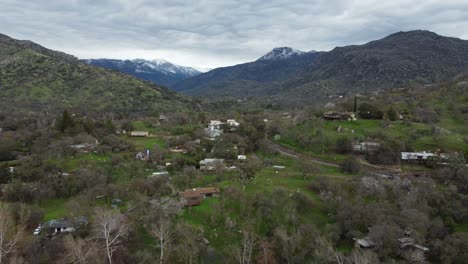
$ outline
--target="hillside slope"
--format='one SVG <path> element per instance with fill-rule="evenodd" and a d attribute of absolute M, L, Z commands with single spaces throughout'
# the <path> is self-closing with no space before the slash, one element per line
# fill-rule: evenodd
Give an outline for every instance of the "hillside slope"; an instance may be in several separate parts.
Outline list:
<path fill-rule="evenodd" d="M 149 82 L 143 81 L 125 74 L 87 65 L 74 57 L 63 53 L 50 50 L 29 41 L 16 40 L 4 35 L 0 35 L 0 95 L 1 101 L 0 110 L 6 112 L 11 110 L 15 113 L 22 112 L 28 113 L 35 112 L 55 112 L 67 108 L 79 113 L 92 113 L 98 115 L 104 115 L 108 113 L 131 114 L 150 113 L 184 108 L 191 104 L 190 100 L 166 89 L 157 86 Z"/>

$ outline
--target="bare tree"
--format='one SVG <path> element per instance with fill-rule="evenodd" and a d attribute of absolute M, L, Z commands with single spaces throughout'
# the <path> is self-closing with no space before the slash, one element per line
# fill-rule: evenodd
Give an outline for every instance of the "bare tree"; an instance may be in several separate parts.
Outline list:
<path fill-rule="evenodd" d="M 192 264 L 196 258 L 200 250 L 199 242 L 197 242 L 197 233 L 196 229 L 189 225 L 185 223 L 181 222 L 176 227 L 176 236 L 178 239 L 176 250 L 177 250 L 179 255 L 183 258 L 186 264 Z"/>
<path fill-rule="evenodd" d="M 119 247 L 122 238 L 127 234 L 128 230 L 128 226 L 125 222 L 124 216 L 119 212 L 111 210 L 101 208 L 97 208 L 95 212 L 95 227 L 94 227 L 96 239 L 102 242 L 106 250 L 108 260 L 109 264 L 112 264 L 112 258 L 113 254 Z"/>
<path fill-rule="evenodd" d="M 170 249 L 170 244 L 173 238 L 173 232 L 170 225 L 170 221 L 166 218 L 161 217 L 156 225 L 153 226 L 150 232 L 156 239 L 157 241 L 157 246 L 160 250 L 160 263 L 162 264 L 164 262 L 164 258 L 167 256 L 164 254 L 171 250 Z"/>
<path fill-rule="evenodd" d="M 4 263 L 5 258 L 12 252 L 22 233 L 22 226 L 15 226 L 9 213 L 8 209 L 9 209 L 7 205 L 3 203 L 0 203 L 0 263 Z"/>
<path fill-rule="evenodd" d="M 96 251 L 95 243 L 91 241 L 87 241 L 80 238 L 79 237 L 75 238 L 70 235 L 65 237 L 64 241 L 64 245 L 68 252 L 65 257 L 66 263 L 79 264 L 84 264 L 91 263 L 93 258 L 95 258 L 97 252 Z"/>
<path fill-rule="evenodd" d="M 250 232 L 243 232 L 243 238 L 241 246 L 236 250 L 235 255 L 240 264 L 249 264 L 251 263 L 252 255 L 253 250 L 256 239 L 256 235 L 254 233 Z"/>

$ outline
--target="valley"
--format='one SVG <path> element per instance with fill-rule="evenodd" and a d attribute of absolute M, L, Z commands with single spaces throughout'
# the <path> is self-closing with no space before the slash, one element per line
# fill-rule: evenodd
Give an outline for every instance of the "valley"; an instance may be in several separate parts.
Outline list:
<path fill-rule="evenodd" d="M 276 49 L 255 62 L 215 70 L 169 84 L 186 95 L 137 77 L 125 70 L 94 66 L 62 53 L 50 50 L 33 43 L 0 36 L 0 237 L 0 262 L 11 263 L 388 263 L 464 263 L 468 258 L 468 169 L 465 158 L 468 154 L 468 75 L 464 74 L 467 42 L 420 31 L 396 34 L 364 45 L 337 48 L 329 52 L 303 52 L 286 48 Z M 409 48 L 423 44 L 425 52 L 413 54 L 416 64 L 402 64 L 408 52 L 399 52 L 401 42 Z M 432 58 L 429 46 L 438 44 L 445 58 Z M 419 58 L 426 56 L 438 61 L 437 65 Z M 388 53 L 384 63 L 376 63 L 377 58 Z"/>

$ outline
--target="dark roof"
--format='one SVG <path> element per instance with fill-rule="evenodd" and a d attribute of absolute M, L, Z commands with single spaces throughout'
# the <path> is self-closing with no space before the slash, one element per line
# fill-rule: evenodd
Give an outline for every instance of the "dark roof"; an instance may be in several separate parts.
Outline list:
<path fill-rule="evenodd" d="M 71 222 L 67 220 L 63 219 L 56 220 L 54 219 L 49 221 L 45 223 L 44 223 L 43 227 L 46 228 L 63 228 L 74 227 L 75 225 Z"/>

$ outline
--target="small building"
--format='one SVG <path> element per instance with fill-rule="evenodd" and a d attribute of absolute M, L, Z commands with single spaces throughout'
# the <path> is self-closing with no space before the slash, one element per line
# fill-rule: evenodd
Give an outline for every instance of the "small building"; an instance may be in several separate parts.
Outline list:
<path fill-rule="evenodd" d="M 167 116 L 164 114 L 160 114 L 159 116 L 159 120 L 160 122 L 165 121 L 167 121 Z"/>
<path fill-rule="evenodd" d="M 154 177 L 165 176 L 169 175 L 169 172 L 165 171 L 160 171 L 158 172 L 153 172 L 150 176 L 150 177 Z"/>
<path fill-rule="evenodd" d="M 239 127 L 240 125 L 240 123 L 233 119 L 228 119 L 226 123 L 227 123 L 228 126 L 233 127 Z"/>
<path fill-rule="evenodd" d="M 432 158 L 436 157 L 436 155 L 432 153 L 423 151 L 424 152 L 401 152 L 401 160 L 403 161 L 412 162 L 416 162 L 423 163 L 431 159 Z"/>
<path fill-rule="evenodd" d="M 200 168 L 200 170 L 207 171 L 211 171 L 215 169 L 218 164 L 222 166 L 224 166 L 224 159 L 204 159 L 199 162 Z"/>
<path fill-rule="evenodd" d="M 210 139 L 214 139 L 217 137 L 221 136 L 221 135 L 223 132 L 222 127 L 223 123 L 221 121 L 217 120 L 211 120 L 206 129 L 205 127 L 205 131 L 207 135 L 208 135 Z"/>
<path fill-rule="evenodd" d="M 134 137 L 145 137 L 149 136 L 149 132 L 147 131 L 131 131 L 129 134 L 129 136 Z"/>
<path fill-rule="evenodd" d="M 340 112 L 332 111 L 328 111 L 323 114 L 323 118 L 329 120 L 340 120 L 353 121 L 357 120 L 356 114 L 353 112 Z"/>
<path fill-rule="evenodd" d="M 68 220 L 64 218 L 56 220 L 57 219 L 53 219 L 44 223 L 38 227 L 35 231 L 35 233 L 39 234 L 41 230 L 45 230 L 46 234 L 49 235 L 55 235 L 59 233 L 68 232 L 73 232 L 82 227 L 87 225 L 88 221 L 87 217 L 82 216 L 80 217 L 76 217 L 71 220 Z"/>
<path fill-rule="evenodd" d="M 287 112 L 283 112 L 281 115 L 281 118 L 286 119 L 291 119 L 292 117 L 291 113 Z"/>
<path fill-rule="evenodd" d="M 379 146 L 380 148 L 380 143 L 378 142 L 373 142 L 367 141 L 369 142 L 361 142 L 357 144 L 353 144 L 353 150 L 359 152 L 369 152 L 378 150 Z"/>
<path fill-rule="evenodd" d="M 237 158 L 238 160 L 243 161 L 247 160 L 247 159 L 246 155 L 238 155 Z"/>
<path fill-rule="evenodd" d="M 181 147 L 182 146 L 177 146 L 172 148 L 171 149 L 170 147 L 169 152 L 176 153 L 187 153 L 187 150 Z"/>
<path fill-rule="evenodd" d="M 187 206 L 191 206 L 200 205 L 203 199 L 203 196 L 195 189 L 188 189 L 182 192 L 179 192 L 179 196 L 184 200 L 184 205 Z"/>
<path fill-rule="evenodd" d="M 179 192 L 179 196 L 184 200 L 184 205 L 187 206 L 193 206 L 198 205 L 202 203 L 203 199 L 210 197 L 219 197 L 220 195 L 220 191 L 218 188 L 214 187 L 205 187 L 203 188 L 199 188 L 187 189 L 182 192 Z"/>

